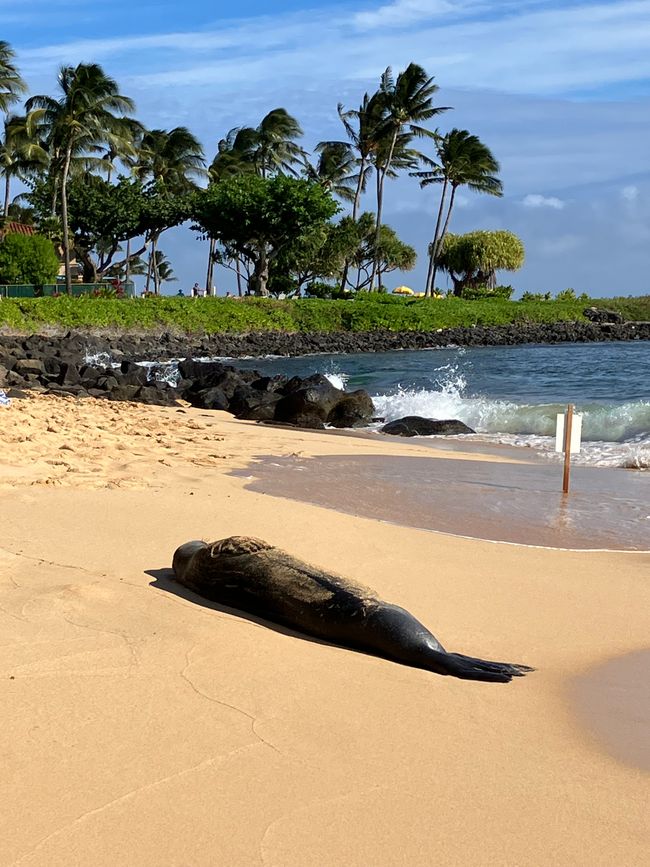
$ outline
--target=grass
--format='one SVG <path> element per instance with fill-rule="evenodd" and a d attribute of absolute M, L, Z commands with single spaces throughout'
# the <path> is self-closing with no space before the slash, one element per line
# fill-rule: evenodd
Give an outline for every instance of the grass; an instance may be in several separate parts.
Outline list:
<path fill-rule="evenodd" d="M 121 300 L 84 297 L 79 298 L 3 299 L 0 303 L 0 327 L 24 333 L 37 333 L 51 328 L 70 329 L 106 329 L 124 331 L 168 331 L 188 334 L 237 333 L 272 331 L 299 332 L 358 332 L 384 329 L 392 331 L 425 331 L 471 325 L 505 325 L 515 323 L 543 323 L 584 320 L 585 300 L 517 301 L 490 299 L 471 301 L 454 298 L 437 300 L 404 298 L 382 295 L 370 296 L 363 299 L 334 301 L 314 299 L 276 300 L 256 298 L 234 300 L 221 298 L 194 299 L 171 297 Z M 650 321 L 650 296 L 624 298 L 592 299 L 589 304 L 620 311 L 627 320 Z"/>

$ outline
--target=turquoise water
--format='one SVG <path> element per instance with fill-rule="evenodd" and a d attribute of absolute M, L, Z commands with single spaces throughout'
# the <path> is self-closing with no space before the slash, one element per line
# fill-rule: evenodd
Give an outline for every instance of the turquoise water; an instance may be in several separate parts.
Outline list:
<path fill-rule="evenodd" d="M 579 464 L 643 469 L 650 466 L 650 342 L 617 342 L 596 344 L 532 345 L 505 347 L 450 348 L 435 350 L 234 360 L 236 366 L 257 369 L 266 374 L 310 375 L 318 370 L 349 389 L 365 388 L 373 397 L 378 414 L 388 421 L 408 414 L 433 418 L 458 418 L 474 429 L 480 439 L 538 450 L 550 460 L 560 460 L 553 451 L 556 417 L 571 402 L 583 416 L 583 449 L 574 461 Z"/>

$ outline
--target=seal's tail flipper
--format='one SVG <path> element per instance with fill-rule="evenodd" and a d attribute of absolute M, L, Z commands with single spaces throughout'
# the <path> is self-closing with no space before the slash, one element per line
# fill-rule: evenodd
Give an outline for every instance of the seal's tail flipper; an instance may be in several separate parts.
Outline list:
<path fill-rule="evenodd" d="M 521 677 L 535 669 L 525 665 L 489 661 L 453 653 L 449 653 L 449 674 L 462 679 L 492 682 L 510 682 L 513 677 Z"/>

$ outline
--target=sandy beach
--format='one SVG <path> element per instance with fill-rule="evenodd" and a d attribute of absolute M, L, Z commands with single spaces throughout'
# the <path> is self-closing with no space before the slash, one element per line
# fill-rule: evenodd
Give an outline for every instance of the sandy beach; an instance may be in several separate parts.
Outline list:
<path fill-rule="evenodd" d="M 608 707 L 592 708 L 598 668 L 632 653 L 637 674 L 607 693 L 623 707 L 642 676 L 638 653 L 648 649 L 650 630 L 650 553 L 616 551 L 566 551 L 473 539 L 385 522 L 275 495 L 245 472 L 254 456 L 350 458 L 358 454 L 424 459 L 461 465 L 505 459 L 462 451 L 257 425 L 219 412 L 39 396 L 0 409 L 0 503 L 0 676 L 1 688 L 0 865 L 223 867 L 335 867 L 461 865 L 570 865 L 630 867 L 647 863 L 649 778 L 636 750 L 615 750 L 616 724 L 600 726 Z M 258 536 L 322 567 L 354 578 L 414 613 L 451 651 L 533 665 L 537 671 L 508 685 L 461 682 L 292 635 L 202 601 L 170 580 L 173 549 L 191 538 L 217 539 L 234 534 Z M 619 736 L 647 739 L 648 694 Z"/>

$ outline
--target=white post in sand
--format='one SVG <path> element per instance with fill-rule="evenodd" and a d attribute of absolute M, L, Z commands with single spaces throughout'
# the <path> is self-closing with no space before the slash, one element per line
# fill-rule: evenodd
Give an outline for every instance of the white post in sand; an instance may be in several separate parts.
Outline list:
<path fill-rule="evenodd" d="M 556 419 L 556 437 L 555 448 L 556 452 L 564 452 L 563 487 L 563 494 L 567 494 L 569 490 L 570 472 L 570 457 L 572 453 L 579 453 L 581 446 L 582 415 L 574 413 L 574 404 L 569 404 L 565 413 L 557 414 Z"/>

